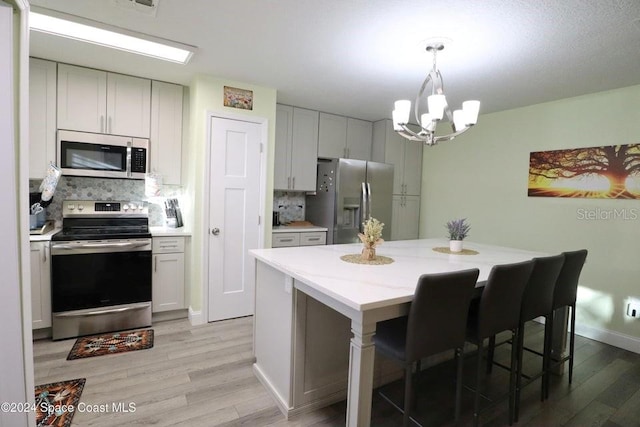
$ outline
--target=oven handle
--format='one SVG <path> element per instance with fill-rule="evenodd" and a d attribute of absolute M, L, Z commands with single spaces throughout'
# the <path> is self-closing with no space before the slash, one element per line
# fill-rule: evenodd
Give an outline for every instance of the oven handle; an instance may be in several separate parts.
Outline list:
<path fill-rule="evenodd" d="M 80 249 L 87 248 L 85 249 L 106 248 L 134 248 L 146 246 L 150 244 L 147 242 L 119 242 L 117 243 L 94 243 L 72 244 L 54 244 L 53 247 L 55 249 Z"/>
<path fill-rule="evenodd" d="M 132 306 L 101 310 L 89 311 L 91 312 L 73 313 L 74 312 L 68 313 L 54 314 L 54 316 L 59 317 L 83 317 L 100 315 L 104 314 L 119 313 L 129 311 L 144 309 L 149 308 L 149 303 Z"/>

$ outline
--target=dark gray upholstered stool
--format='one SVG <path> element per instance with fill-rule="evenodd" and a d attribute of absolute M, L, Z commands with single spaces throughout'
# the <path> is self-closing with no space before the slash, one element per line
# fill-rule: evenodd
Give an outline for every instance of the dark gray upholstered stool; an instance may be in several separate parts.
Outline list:
<path fill-rule="evenodd" d="M 547 346 L 545 357 L 547 365 L 544 370 L 549 373 L 554 368 L 564 363 L 569 360 L 569 384 L 571 384 L 573 371 L 575 342 L 575 313 L 577 293 L 577 289 L 580 275 L 588 253 L 586 249 L 569 252 L 563 252 L 565 259 L 555 287 L 552 307 L 553 309 L 553 316 L 557 316 L 557 310 L 571 307 L 571 324 L 569 333 L 570 341 L 569 355 L 561 358 L 556 361 L 551 362 L 551 345 Z M 545 375 L 543 383 L 545 398 L 548 398 L 549 392 L 549 375 Z M 549 330 L 545 332 L 545 337 L 548 332 L 549 340 L 553 338 L 553 328 L 554 322 L 553 317 L 549 323 Z"/>
<path fill-rule="evenodd" d="M 517 263 L 500 265 L 493 267 L 479 300 L 474 300 L 470 308 L 467 330 L 467 340 L 478 346 L 477 359 L 477 365 L 474 404 L 474 426 L 478 426 L 481 410 L 480 405 L 481 389 L 480 391 L 481 376 L 484 371 L 482 364 L 484 340 L 504 331 L 512 331 L 511 340 L 516 343 L 516 333 L 519 323 L 522 297 L 533 267 L 533 260 Z M 513 421 L 517 366 L 517 346 L 512 346 L 510 372 L 509 390 L 503 397 L 482 409 L 483 412 L 497 402 L 509 397 L 509 424 L 511 425 Z"/>
<path fill-rule="evenodd" d="M 521 388 L 546 375 L 544 358 L 541 359 L 541 369 L 536 375 L 525 375 L 522 368 L 523 362 L 524 339 L 525 331 L 525 323 L 541 316 L 545 317 L 547 326 L 551 324 L 552 306 L 555 286 L 564 262 L 564 254 L 554 256 L 534 258 L 532 271 L 522 297 L 519 325 L 517 331 L 517 340 L 515 344 L 509 340 L 495 345 L 495 336 L 490 338 L 487 359 L 487 372 L 490 372 L 494 363 L 503 368 L 510 369 L 508 367 L 493 361 L 494 348 L 498 345 L 509 343 L 517 346 L 517 367 L 516 390 L 514 412 L 514 421 L 518 422 Z M 547 355 L 547 350 L 551 343 L 549 338 L 545 335 L 543 352 L 525 349 L 541 356 Z M 541 400 L 544 400 L 544 387 L 541 387 Z M 522 382 L 523 378 L 527 381 Z M 544 377 L 542 382 L 544 384 Z"/>
<path fill-rule="evenodd" d="M 455 419 L 459 420 L 462 379 L 462 350 L 465 340 L 465 328 L 469 306 L 479 274 L 478 268 L 456 272 L 423 275 L 419 278 L 408 316 L 398 318 L 378 323 L 374 340 L 377 350 L 405 366 L 405 392 L 403 409 L 396 405 L 384 396 L 387 400 L 404 413 L 403 426 L 409 426 L 413 401 L 413 366 L 423 358 L 455 348 L 457 360 L 457 380 L 455 402 Z"/>

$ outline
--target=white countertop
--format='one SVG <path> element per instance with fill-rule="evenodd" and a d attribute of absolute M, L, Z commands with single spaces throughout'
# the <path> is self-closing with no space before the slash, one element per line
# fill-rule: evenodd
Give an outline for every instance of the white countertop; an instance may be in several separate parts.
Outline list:
<path fill-rule="evenodd" d="M 443 272 L 476 268 L 480 269 L 479 282 L 485 282 L 493 265 L 524 261 L 539 256 L 545 256 L 549 254 L 475 243 L 464 241 L 464 248 L 478 251 L 478 255 L 449 255 L 433 251 L 434 247 L 448 247 L 448 239 L 423 239 L 385 242 L 376 249 L 377 254 L 392 258 L 395 262 L 385 265 L 367 265 L 347 263 L 340 259 L 341 255 L 361 253 L 362 244 L 350 244 L 250 250 L 250 253 L 256 258 L 316 290 L 358 311 L 362 311 L 411 301 L 419 276 L 423 274 Z"/>
<path fill-rule="evenodd" d="M 328 230 L 327 228 L 315 226 L 288 226 L 275 226 L 272 228 L 272 232 L 275 233 L 298 232 L 327 232 Z"/>
<path fill-rule="evenodd" d="M 54 227 L 54 228 L 46 233 L 42 234 L 30 234 L 30 242 L 49 241 L 51 240 L 52 235 L 56 233 L 62 229 L 59 227 Z"/>
<path fill-rule="evenodd" d="M 181 236 L 186 237 L 190 237 L 192 234 L 190 230 L 185 230 L 185 227 L 174 228 L 159 226 L 154 226 L 152 227 L 148 227 L 153 237 L 176 237 Z"/>

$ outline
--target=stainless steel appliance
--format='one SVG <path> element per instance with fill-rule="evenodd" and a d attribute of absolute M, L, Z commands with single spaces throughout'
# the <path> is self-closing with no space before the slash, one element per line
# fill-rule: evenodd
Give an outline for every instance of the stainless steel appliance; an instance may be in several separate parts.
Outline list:
<path fill-rule="evenodd" d="M 148 224 L 148 209 L 142 203 L 109 201 L 68 201 L 63 201 L 63 230 L 53 235 L 51 244 L 52 332 L 54 340 L 111 331 L 151 326 L 152 274 L 152 242 Z"/>
<path fill-rule="evenodd" d="M 317 170 L 317 186 L 315 195 L 306 195 L 306 219 L 316 225 L 328 228 L 327 239 L 327 244 L 348 243 L 359 242 L 357 235 L 362 229 L 362 223 L 370 216 L 375 218 L 384 223 L 383 239 L 390 240 L 392 211 L 393 165 L 352 159 L 319 159 Z"/>
<path fill-rule="evenodd" d="M 57 161 L 63 175 L 114 178 L 144 179 L 148 168 L 148 159 L 149 139 L 71 131 L 58 130 L 57 137 Z"/>

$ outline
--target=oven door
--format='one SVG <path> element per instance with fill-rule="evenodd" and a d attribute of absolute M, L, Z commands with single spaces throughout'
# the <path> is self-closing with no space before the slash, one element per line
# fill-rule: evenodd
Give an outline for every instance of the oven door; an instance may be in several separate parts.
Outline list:
<path fill-rule="evenodd" d="M 52 280 L 52 312 L 56 313 L 151 301 L 152 294 L 151 279 L 152 270 L 151 251 L 151 239 L 129 239 L 123 240 L 56 242 L 51 244 Z"/>
<path fill-rule="evenodd" d="M 51 242 L 52 302 L 52 335 L 54 340 L 113 331 L 138 328 L 151 325 L 152 272 L 151 249 L 151 239 L 141 239 L 59 242 Z"/>

